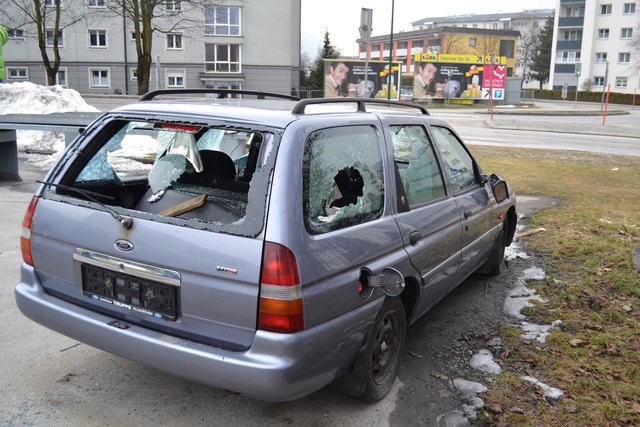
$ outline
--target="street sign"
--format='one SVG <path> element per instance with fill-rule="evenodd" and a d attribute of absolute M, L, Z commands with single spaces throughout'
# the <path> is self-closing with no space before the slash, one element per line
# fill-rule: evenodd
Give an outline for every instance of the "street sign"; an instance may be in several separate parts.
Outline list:
<path fill-rule="evenodd" d="M 493 88 L 493 97 L 492 95 L 493 100 L 504 100 L 505 90 L 501 88 Z M 489 100 L 490 98 L 491 89 L 489 88 L 483 88 L 482 91 L 482 98 L 485 99 Z"/>

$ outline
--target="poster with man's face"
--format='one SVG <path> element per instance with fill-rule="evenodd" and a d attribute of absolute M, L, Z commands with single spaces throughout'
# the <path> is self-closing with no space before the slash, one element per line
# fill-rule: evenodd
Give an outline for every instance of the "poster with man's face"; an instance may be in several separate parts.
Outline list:
<path fill-rule="evenodd" d="M 380 61 L 369 61 L 367 65 L 365 61 L 355 60 L 332 59 L 325 60 L 324 97 L 343 97 L 376 98 L 388 99 L 387 91 L 389 75 L 389 63 Z M 391 99 L 395 100 L 399 99 L 398 85 L 401 66 L 401 63 L 392 63 L 391 90 Z"/>
<path fill-rule="evenodd" d="M 483 65 L 456 63 L 434 62 L 416 62 L 414 65 L 414 74 L 413 99 L 426 98 L 482 98 Z"/>

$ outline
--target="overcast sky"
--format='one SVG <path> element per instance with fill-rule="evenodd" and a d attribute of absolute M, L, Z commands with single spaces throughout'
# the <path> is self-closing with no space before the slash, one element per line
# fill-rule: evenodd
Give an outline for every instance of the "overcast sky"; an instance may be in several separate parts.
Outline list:
<path fill-rule="evenodd" d="M 302 0 L 302 50 L 307 52 L 313 61 L 322 45 L 325 29 L 329 30 L 331 43 L 340 49 L 344 56 L 357 56 L 357 46 L 355 41 L 359 36 L 360 14 L 361 8 L 373 9 L 373 35 L 390 34 L 392 0 Z M 516 12 L 532 9 L 555 9 L 556 0 L 401 0 L 395 0 L 394 21 L 393 27 L 394 33 L 404 30 L 412 30 L 411 23 L 424 18 L 466 14 L 478 14 Z"/>

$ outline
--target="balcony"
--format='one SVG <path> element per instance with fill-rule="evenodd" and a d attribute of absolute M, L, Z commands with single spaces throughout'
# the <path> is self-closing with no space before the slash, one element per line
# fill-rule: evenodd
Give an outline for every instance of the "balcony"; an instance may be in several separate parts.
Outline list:
<path fill-rule="evenodd" d="M 555 73 L 572 74 L 576 73 L 575 72 L 575 64 L 560 64 L 556 63 L 555 66 Z"/>
<path fill-rule="evenodd" d="M 585 2 L 585 0 L 560 0 L 560 4 L 584 4 Z"/>
<path fill-rule="evenodd" d="M 558 40 L 557 43 L 557 47 L 556 45 L 557 50 L 580 50 L 582 41 L 580 40 Z"/>
<path fill-rule="evenodd" d="M 568 27 L 583 27 L 584 23 L 584 18 L 585 17 L 582 16 L 578 17 L 560 17 L 559 20 L 558 26 L 559 28 Z"/>

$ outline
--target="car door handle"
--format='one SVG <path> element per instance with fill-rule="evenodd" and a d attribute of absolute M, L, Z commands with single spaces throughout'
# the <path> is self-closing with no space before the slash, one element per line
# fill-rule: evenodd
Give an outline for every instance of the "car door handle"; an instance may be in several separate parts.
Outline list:
<path fill-rule="evenodd" d="M 409 241 L 412 246 L 415 246 L 422 238 L 422 236 L 421 232 L 417 231 L 414 231 L 410 233 L 409 237 Z"/>
<path fill-rule="evenodd" d="M 472 211 L 469 209 L 465 209 L 463 213 L 465 219 L 467 219 L 472 216 Z"/>

